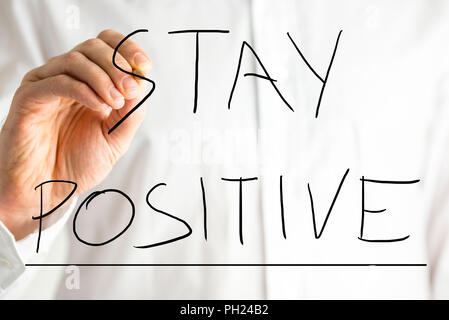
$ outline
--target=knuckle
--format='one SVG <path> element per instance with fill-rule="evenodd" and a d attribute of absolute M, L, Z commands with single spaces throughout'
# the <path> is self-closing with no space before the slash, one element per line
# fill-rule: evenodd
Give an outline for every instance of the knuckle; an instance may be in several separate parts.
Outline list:
<path fill-rule="evenodd" d="M 31 81 L 35 81 L 36 80 L 35 71 L 36 73 L 36 69 L 36 68 L 29 71 L 25 74 L 23 78 L 22 83 Z"/>
<path fill-rule="evenodd" d="M 63 62 L 67 64 L 73 64 L 78 62 L 82 59 L 82 55 L 80 52 L 76 51 L 70 51 L 63 56 Z"/>
<path fill-rule="evenodd" d="M 29 95 L 30 88 L 29 90 L 30 84 L 21 84 L 17 89 L 14 95 L 14 99 L 17 100 L 21 100 L 27 96 Z"/>
<path fill-rule="evenodd" d="M 83 44 L 83 46 L 88 47 L 97 47 L 103 44 L 103 41 L 101 39 L 97 38 L 93 38 L 86 40 Z"/>
<path fill-rule="evenodd" d="M 54 56 L 48 59 L 45 64 L 53 63 L 55 61 L 59 58 L 60 58 L 59 54 L 58 56 Z"/>
<path fill-rule="evenodd" d="M 111 29 L 106 29 L 102 31 L 98 34 L 97 38 L 107 38 L 116 34 L 117 34 L 117 32 Z"/>

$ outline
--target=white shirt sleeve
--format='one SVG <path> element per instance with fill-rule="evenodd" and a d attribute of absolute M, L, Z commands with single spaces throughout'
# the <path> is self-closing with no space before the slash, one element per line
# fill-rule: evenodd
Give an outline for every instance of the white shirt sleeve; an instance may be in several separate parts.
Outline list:
<path fill-rule="evenodd" d="M 47 217 L 43 219 L 43 224 L 39 249 L 39 253 L 36 253 L 37 242 L 39 230 L 36 231 L 20 241 L 15 241 L 14 237 L 5 225 L 0 221 L 0 294 L 4 294 L 4 291 L 20 278 L 26 272 L 26 263 L 31 263 L 38 257 L 40 258 L 48 252 L 54 240 L 68 220 L 77 202 L 77 197 L 74 197 L 68 206 L 60 208 Z"/>

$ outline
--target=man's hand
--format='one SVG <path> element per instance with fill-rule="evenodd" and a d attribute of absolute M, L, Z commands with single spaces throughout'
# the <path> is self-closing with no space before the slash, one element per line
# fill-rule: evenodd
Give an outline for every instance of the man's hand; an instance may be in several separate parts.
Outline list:
<path fill-rule="evenodd" d="M 100 33 L 97 38 L 85 41 L 69 52 L 51 59 L 44 65 L 32 70 L 26 74 L 15 94 L 6 120 L 0 135 L 0 219 L 19 241 L 38 227 L 38 222 L 30 217 L 39 215 L 40 201 L 40 192 L 33 189 L 42 182 L 50 180 L 69 180 L 77 183 L 77 195 L 95 186 L 105 178 L 121 155 L 125 153 L 137 129 L 145 116 L 145 107 L 141 106 L 108 136 L 108 130 L 138 103 L 143 95 L 144 83 L 118 70 L 112 63 L 113 50 L 125 36 L 109 29 Z M 130 72 L 135 68 L 146 73 L 151 66 L 151 61 L 141 48 L 131 40 L 127 40 L 118 50 L 115 61 L 122 68 Z M 43 210 L 47 211 L 62 201 L 72 191 L 73 185 L 62 183 L 45 185 L 45 198 L 49 201 L 44 204 Z"/>

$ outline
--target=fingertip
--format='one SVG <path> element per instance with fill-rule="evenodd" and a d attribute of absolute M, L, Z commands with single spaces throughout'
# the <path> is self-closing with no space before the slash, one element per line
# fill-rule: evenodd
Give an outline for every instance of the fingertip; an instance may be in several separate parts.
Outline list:
<path fill-rule="evenodd" d="M 137 97 L 139 93 L 139 85 L 135 78 L 131 76 L 126 76 L 122 81 L 122 87 L 123 85 L 125 99 L 129 100 Z"/>
<path fill-rule="evenodd" d="M 112 107 L 108 105 L 104 104 L 103 107 L 103 113 L 106 115 L 104 116 L 109 116 L 112 111 Z"/>
<path fill-rule="evenodd" d="M 151 69 L 152 63 L 150 59 L 144 54 L 140 52 L 138 52 L 134 55 L 133 62 L 133 63 L 136 68 L 137 69 L 141 70 L 148 71 Z"/>
<path fill-rule="evenodd" d="M 111 103 L 111 107 L 115 109 L 119 109 L 123 107 L 125 103 L 125 99 L 123 95 L 121 94 L 119 90 L 114 87 L 116 86 L 111 86 L 110 90 L 110 95 L 112 99 L 113 103 L 112 105 Z"/>

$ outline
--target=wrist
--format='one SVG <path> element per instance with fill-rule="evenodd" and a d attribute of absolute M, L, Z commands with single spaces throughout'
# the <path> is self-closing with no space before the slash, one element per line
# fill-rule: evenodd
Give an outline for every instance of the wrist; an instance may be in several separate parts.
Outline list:
<path fill-rule="evenodd" d="M 38 216 L 40 212 L 36 212 L 36 208 L 31 208 L 18 205 L 12 206 L 5 205 L 4 202 L 0 207 L 0 219 L 2 222 L 15 237 L 16 241 L 20 240 L 24 238 L 28 235 L 32 233 L 38 228 L 39 224 L 39 220 L 33 220 L 31 216 Z"/>

